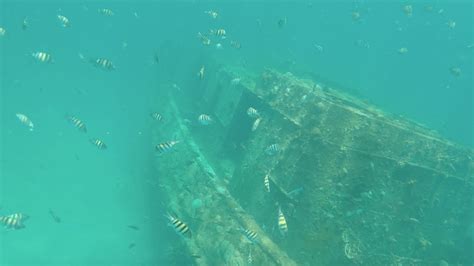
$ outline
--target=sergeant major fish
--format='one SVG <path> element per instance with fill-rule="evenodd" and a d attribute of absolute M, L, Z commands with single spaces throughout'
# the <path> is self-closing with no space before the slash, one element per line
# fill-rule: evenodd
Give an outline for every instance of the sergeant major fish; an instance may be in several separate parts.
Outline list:
<path fill-rule="evenodd" d="M 85 133 L 87 133 L 87 129 L 85 123 L 81 120 L 78 118 L 74 116 L 68 116 L 67 119 L 69 121 L 77 128 L 81 131 Z"/>
<path fill-rule="evenodd" d="M 280 150 L 280 148 L 278 144 L 272 144 L 266 148 L 265 151 L 268 155 L 273 155 L 277 154 Z"/>
<path fill-rule="evenodd" d="M 31 54 L 33 58 L 40 62 L 45 63 L 49 63 L 53 61 L 52 58 L 53 57 L 49 54 L 48 53 L 39 51 L 40 52 L 35 52 Z"/>
<path fill-rule="evenodd" d="M 25 125 L 28 126 L 30 131 L 33 131 L 34 127 L 34 125 L 32 121 L 25 115 L 20 113 L 17 113 L 16 115 L 20 122 Z"/>
<path fill-rule="evenodd" d="M 155 146 L 155 150 L 160 154 L 164 153 L 171 150 L 175 144 L 176 145 L 180 141 L 168 141 L 166 142 L 160 143 Z"/>
<path fill-rule="evenodd" d="M 90 139 L 89 141 L 94 145 L 101 150 L 107 149 L 107 145 L 101 140 L 97 139 Z"/>
<path fill-rule="evenodd" d="M 100 8 L 99 10 L 98 8 L 98 13 L 106 16 L 113 16 L 115 14 L 112 10 L 105 8 Z"/>
<path fill-rule="evenodd" d="M 255 131 L 258 127 L 262 119 L 263 118 L 260 117 L 256 118 L 252 126 L 252 131 Z"/>
<path fill-rule="evenodd" d="M 94 65 L 103 69 L 108 70 L 115 70 L 115 65 L 109 59 L 103 58 L 98 58 L 96 59 L 91 61 Z"/>
<path fill-rule="evenodd" d="M 152 112 L 154 113 L 151 113 L 151 117 L 155 120 L 158 121 L 162 121 L 163 118 L 162 115 L 156 112 Z"/>
<path fill-rule="evenodd" d="M 21 213 L 17 213 L 13 214 L 5 216 L 0 216 L 0 223 L 2 223 L 4 224 L 6 228 L 19 229 L 24 228 L 24 226 L 23 221 L 27 219 L 28 217 L 25 215 Z"/>
<path fill-rule="evenodd" d="M 213 120 L 210 116 L 205 114 L 200 114 L 198 118 L 198 122 L 202 125 L 208 125 L 212 123 L 213 121 Z"/>
<path fill-rule="evenodd" d="M 284 215 L 282 211 L 280 206 L 279 205 L 278 214 L 278 224 L 279 230 L 282 235 L 285 235 L 288 231 L 288 227 L 285 216 Z"/>
<path fill-rule="evenodd" d="M 168 213 L 166 217 L 167 217 L 170 223 L 170 227 L 171 225 L 177 233 L 182 236 L 191 238 L 192 235 L 190 230 L 187 224 L 186 224 L 179 219 L 169 214 Z"/>
<path fill-rule="evenodd" d="M 257 240 L 258 234 L 255 232 L 248 229 L 240 228 L 240 230 L 247 240 L 252 244 L 257 242 Z"/>
<path fill-rule="evenodd" d="M 247 115 L 252 118 L 258 118 L 260 115 L 258 111 L 254 108 L 253 107 L 249 107 L 247 110 Z"/>
<path fill-rule="evenodd" d="M 269 173 L 267 173 L 264 177 L 264 185 L 267 192 L 270 192 L 270 180 Z"/>
<path fill-rule="evenodd" d="M 57 15 L 58 20 L 60 21 L 63 27 L 68 27 L 70 26 L 70 22 L 68 18 L 62 15 Z"/>

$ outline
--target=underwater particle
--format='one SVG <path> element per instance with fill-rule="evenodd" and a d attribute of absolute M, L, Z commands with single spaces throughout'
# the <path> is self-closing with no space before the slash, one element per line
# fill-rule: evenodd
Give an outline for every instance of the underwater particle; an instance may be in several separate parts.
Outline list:
<path fill-rule="evenodd" d="M 108 149 L 107 148 L 107 146 L 102 140 L 98 139 L 89 139 L 90 142 L 99 149 L 102 150 Z"/>
<path fill-rule="evenodd" d="M 202 80 L 204 79 L 205 71 L 205 66 L 203 66 L 205 65 L 201 66 L 200 70 L 198 71 L 197 75 L 201 81 Z"/>
<path fill-rule="evenodd" d="M 0 37 L 2 37 L 6 35 L 6 31 L 5 28 L 1 27 L 0 28 Z"/>
<path fill-rule="evenodd" d="M 153 119 L 157 121 L 162 121 L 163 119 L 163 118 L 161 114 L 157 112 L 154 112 L 149 115 L 153 118 L 151 119 Z"/>
<path fill-rule="evenodd" d="M 172 226 L 177 233 L 182 236 L 191 238 L 192 234 L 191 235 L 191 231 L 188 226 L 188 225 L 183 222 L 179 219 L 175 217 L 174 217 L 168 213 L 166 217 L 167 217 L 170 223 L 169 225 Z"/>
<path fill-rule="evenodd" d="M 85 123 L 81 120 L 78 118 L 74 116 L 67 116 L 66 119 L 70 122 L 77 128 L 81 131 L 85 133 L 87 133 L 87 129 Z"/>
<path fill-rule="evenodd" d="M 352 20 L 355 21 L 359 21 L 361 17 L 361 16 L 360 12 L 356 11 L 353 11 L 352 14 Z"/>
<path fill-rule="evenodd" d="M 193 206 L 191 207 L 195 210 L 201 208 L 203 204 L 202 200 L 198 198 L 197 198 L 193 200 L 191 205 Z"/>
<path fill-rule="evenodd" d="M 408 50 L 406 47 L 402 47 L 400 48 L 396 51 L 400 54 L 405 54 L 409 51 Z"/>
<path fill-rule="evenodd" d="M 284 215 L 282 211 L 280 206 L 279 205 L 278 214 L 278 224 L 279 230 L 282 235 L 285 235 L 288 231 L 288 227 L 285 216 Z"/>
<path fill-rule="evenodd" d="M 461 74 L 461 69 L 458 67 L 452 67 L 449 69 L 451 74 L 454 76 L 459 77 Z"/>
<path fill-rule="evenodd" d="M 216 45 L 216 49 L 220 50 L 224 48 L 223 47 L 221 43 L 217 43 Z"/>
<path fill-rule="evenodd" d="M 198 123 L 205 126 L 209 125 L 214 122 L 213 121 L 213 120 L 209 115 L 205 114 L 202 114 L 198 116 Z"/>
<path fill-rule="evenodd" d="M 212 18 L 215 19 L 219 16 L 218 12 L 211 10 L 207 11 L 204 11 L 204 13 L 208 15 Z"/>
<path fill-rule="evenodd" d="M 91 61 L 91 63 L 97 67 L 98 67 L 105 70 L 115 70 L 116 68 L 112 61 L 108 59 L 104 58 L 98 58 L 94 60 L 93 58 Z"/>
<path fill-rule="evenodd" d="M 39 51 L 40 52 L 36 52 L 32 53 L 32 57 L 38 61 L 44 63 L 48 63 L 52 62 L 52 56 L 49 54 L 48 53 Z"/>
<path fill-rule="evenodd" d="M 277 154 L 280 150 L 280 147 L 277 143 L 269 145 L 265 150 L 265 153 L 272 156 L 273 155 Z"/>
<path fill-rule="evenodd" d="M 70 27 L 70 22 L 68 18 L 62 15 L 57 15 L 58 20 L 60 21 L 63 27 Z"/>
<path fill-rule="evenodd" d="M 211 44 L 211 40 L 206 36 L 204 35 L 199 32 L 198 33 L 198 37 L 201 41 L 202 44 L 208 46 Z"/>
<path fill-rule="evenodd" d="M 22 124 L 28 126 L 30 131 L 33 131 L 34 127 L 34 125 L 32 121 L 25 115 L 20 113 L 17 113 L 16 116 Z"/>
<path fill-rule="evenodd" d="M 226 194 L 226 190 L 225 188 L 221 186 L 217 186 L 216 189 L 219 194 L 224 195 Z"/>
<path fill-rule="evenodd" d="M 29 28 L 29 24 L 28 19 L 29 18 L 25 17 L 22 22 L 22 30 L 27 30 Z"/>
<path fill-rule="evenodd" d="M 265 189 L 269 194 L 270 190 L 270 180 L 269 173 L 267 173 L 264 177 L 264 183 Z"/>
<path fill-rule="evenodd" d="M 284 18 L 280 18 L 277 22 L 278 27 L 281 29 L 287 24 L 287 19 L 285 16 Z"/>
<path fill-rule="evenodd" d="M 15 213 L 10 215 L 4 216 L 0 216 L 0 223 L 4 224 L 6 228 L 15 229 L 21 229 L 25 227 L 23 223 L 28 217 L 28 216 L 21 213 Z"/>
<path fill-rule="evenodd" d="M 444 260 L 440 260 L 439 262 L 439 266 L 449 266 L 449 263 Z"/>
<path fill-rule="evenodd" d="M 413 9 L 412 5 L 407 5 L 403 6 L 403 11 L 407 16 L 411 17 L 413 13 Z"/>
<path fill-rule="evenodd" d="M 153 56 L 154 65 L 155 64 L 159 64 L 160 60 L 160 59 L 157 53 L 156 52 Z"/>
<path fill-rule="evenodd" d="M 258 111 L 254 108 L 253 107 L 249 107 L 247 110 L 247 115 L 252 118 L 258 118 L 260 115 Z"/>
<path fill-rule="evenodd" d="M 179 141 L 168 141 L 166 142 L 160 143 L 155 146 L 155 150 L 160 154 L 162 154 L 166 152 L 171 150 Z"/>
<path fill-rule="evenodd" d="M 446 23 L 447 25 L 450 29 L 454 29 L 456 26 L 456 22 L 452 20 L 451 20 Z"/>
<path fill-rule="evenodd" d="M 100 8 L 99 10 L 98 8 L 98 13 L 102 15 L 108 16 L 112 16 L 116 14 L 110 9 L 104 8 Z"/>

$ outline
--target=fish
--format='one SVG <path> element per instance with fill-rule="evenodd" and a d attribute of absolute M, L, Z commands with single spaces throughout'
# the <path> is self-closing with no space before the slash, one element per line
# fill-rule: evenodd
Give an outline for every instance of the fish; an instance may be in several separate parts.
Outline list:
<path fill-rule="evenodd" d="M 34 58 L 38 61 L 44 63 L 50 63 L 54 60 L 52 60 L 52 56 L 48 53 L 39 51 L 40 52 L 36 52 L 32 53 L 32 57 Z"/>
<path fill-rule="evenodd" d="M 101 140 L 97 139 L 90 139 L 89 141 L 94 145 L 101 150 L 103 150 L 107 149 L 107 145 Z"/>
<path fill-rule="evenodd" d="M 32 121 L 25 115 L 20 113 L 17 113 L 16 115 L 20 122 L 25 125 L 28 126 L 30 131 L 33 131 L 34 127 L 34 125 Z"/>
<path fill-rule="evenodd" d="M 252 244 L 257 242 L 257 240 L 258 234 L 255 232 L 248 229 L 245 229 L 241 227 L 240 230 L 247 240 Z"/>
<path fill-rule="evenodd" d="M 98 13 L 106 16 L 112 16 L 116 14 L 110 9 L 104 8 L 100 8 L 99 10 L 98 8 Z"/>
<path fill-rule="evenodd" d="M 270 177 L 268 172 L 264 177 L 264 182 L 265 190 L 268 192 L 270 192 Z"/>
<path fill-rule="evenodd" d="M 94 65 L 103 69 L 108 70 L 115 70 L 115 66 L 111 60 L 104 58 L 98 58 L 96 59 L 91 61 Z"/>
<path fill-rule="evenodd" d="M 2 27 L 0 27 L 0 37 L 2 37 L 6 35 L 6 29 Z"/>
<path fill-rule="evenodd" d="M 403 11 L 407 16 L 411 17 L 413 13 L 413 9 L 412 5 L 406 5 L 403 7 Z"/>
<path fill-rule="evenodd" d="M 210 30 L 210 34 L 213 35 L 215 35 L 219 37 L 224 38 L 226 37 L 226 30 L 221 28 L 221 29 Z"/>
<path fill-rule="evenodd" d="M 170 227 L 171 225 L 177 233 L 182 236 L 191 238 L 192 236 L 191 230 L 189 228 L 187 224 L 183 222 L 179 219 L 169 214 L 168 213 L 166 217 L 167 217 L 170 223 Z"/>
<path fill-rule="evenodd" d="M 155 150 L 160 154 L 164 153 L 171 150 L 179 141 L 169 141 L 161 143 L 160 143 L 155 146 Z"/>
<path fill-rule="evenodd" d="M 200 80 L 203 80 L 204 79 L 205 71 L 205 66 L 201 66 L 201 67 L 198 73 L 197 74 Z"/>
<path fill-rule="evenodd" d="M 277 22 L 277 24 L 280 29 L 284 27 L 287 23 L 287 19 L 285 16 L 284 18 L 280 18 Z"/>
<path fill-rule="evenodd" d="M 256 118 L 252 126 L 251 130 L 252 132 L 256 130 L 261 122 L 262 118 L 261 117 L 257 117 L 259 118 Z"/>
<path fill-rule="evenodd" d="M 211 40 L 206 36 L 204 35 L 199 32 L 198 33 L 198 37 L 201 41 L 202 44 L 208 46 L 211 44 Z"/>
<path fill-rule="evenodd" d="M 272 144 L 266 148 L 265 151 L 268 155 L 273 155 L 277 154 L 280 150 L 280 148 L 278 144 Z"/>
<path fill-rule="evenodd" d="M 29 217 L 21 213 L 16 213 L 14 214 L 13 214 L 5 216 L 0 216 L 0 223 L 4 224 L 6 228 L 13 229 L 21 229 L 25 227 L 23 223 L 23 222 Z"/>
<path fill-rule="evenodd" d="M 288 227 L 285 216 L 284 215 L 282 211 L 280 206 L 279 205 L 278 214 L 278 227 L 281 234 L 284 235 L 288 232 Z"/>
<path fill-rule="evenodd" d="M 154 113 L 151 113 L 151 117 L 155 120 L 158 121 L 162 121 L 163 119 L 162 115 L 156 112 L 152 112 Z"/>
<path fill-rule="evenodd" d="M 247 115 L 252 118 L 258 118 L 260 115 L 258 111 L 254 108 L 253 107 L 249 107 L 247 110 Z"/>
<path fill-rule="evenodd" d="M 215 19 L 217 18 L 219 14 L 215 11 L 211 10 L 207 11 L 204 12 L 204 13 L 209 15 L 211 18 Z"/>
<path fill-rule="evenodd" d="M 232 40 L 230 43 L 231 46 L 236 49 L 241 49 L 241 43 L 237 41 Z"/>
<path fill-rule="evenodd" d="M 139 229 L 140 228 L 134 225 L 128 225 L 127 227 L 131 229 L 136 230 L 138 231 Z"/>
<path fill-rule="evenodd" d="M 66 117 L 68 121 L 69 121 L 77 128 L 81 131 L 85 133 L 87 133 L 87 128 L 84 122 L 78 118 L 74 116 L 70 116 Z"/>
<path fill-rule="evenodd" d="M 461 69 L 458 67 L 452 67 L 449 69 L 451 74 L 454 76 L 459 77 L 461 74 Z"/>
<path fill-rule="evenodd" d="M 57 15 L 58 20 L 60 21 L 63 27 L 70 27 L 70 22 L 68 18 L 62 15 Z"/>
<path fill-rule="evenodd" d="M 360 12 L 356 11 L 353 11 L 352 14 L 352 20 L 355 21 L 359 21 L 361 17 L 361 16 Z"/>
<path fill-rule="evenodd" d="M 61 219 L 50 209 L 49 208 L 49 213 L 50 215 L 56 223 L 61 223 Z"/>
<path fill-rule="evenodd" d="M 199 124 L 204 125 L 208 125 L 212 123 L 213 121 L 213 120 L 210 116 L 205 114 L 201 114 L 200 116 L 199 114 L 198 120 Z"/>
<path fill-rule="evenodd" d="M 454 29 L 456 26 L 456 22 L 451 20 L 446 23 L 447 25 L 450 29 Z"/>
<path fill-rule="evenodd" d="M 29 18 L 25 17 L 22 22 L 22 30 L 27 30 L 29 28 L 29 24 L 28 19 Z"/>
<path fill-rule="evenodd" d="M 400 48 L 397 50 L 399 54 L 406 54 L 408 51 L 409 50 L 405 47 L 401 47 L 403 48 Z"/>

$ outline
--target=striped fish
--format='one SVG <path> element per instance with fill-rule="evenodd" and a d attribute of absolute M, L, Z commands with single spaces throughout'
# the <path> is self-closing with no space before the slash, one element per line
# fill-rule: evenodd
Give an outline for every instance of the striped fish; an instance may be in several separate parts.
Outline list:
<path fill-rule="evenodd" d="M 252 118 L 258 118 L 260 115 L 258 111 L 254 108 L 253 107 L 249 107 L 247 110 L 247 115 Z"/>
<path fill-rule="evenodd" d="M 106 16 L 113 16 L 114 14 L 115 13 L 111 10 L 106 8 L 100 8 L 102 9 L 98 9 L 98 13 Z"/>
<path fill-rule="evenodd" d="M 287 224 L 286 219 L 281 209 L 281 207 L 279 207 L 278 212 L 278 226 L 281 234 L 284 235 L 288 232 L 288 228 Z"/>
<path fill-rule="evenodd" d="M 92 61 L 92 63 L 98 67 L 99 67 L 106 70 L 115 70 L 115 65 L 108 59 L 102 58 L 98 58 Z"/>
<path fill-rule="evenodd" d="M 183 222 L 179 219 L 169 214 L 168 213 L 166 217 L 167 217 L 170 223 L 170 227 L 171 225 L 177 233 L 182 236 L 189 237 L 189 238 L 192 236 L 191 231 L 188 226 L 188 225 Z"/>
<path fill-rule="evenodd" d="M 36 60 L 40 62 L 47 63 L 52 62 L 52 58 L 51 55 L 45 52 L 34 52 L 33 54 L 32 52 L 32 57 L 36 59 Z"/>
<path fill-rule="evenodd" d="M 23 221 L 28 218 L 26 215 L 20 213 L 16 213 L 14 214 L 13 214 L 5 216 L 0 216 L 0 223 L 3 223 L 7 229 L 8 228 L 19 229 L 24 228 L 24 226 Z"/>
<path fill-rule="evenodd" d="M 62 15 L 57 15 L 58 20 L 60 21 L 63 27 L 69 27 L 70 25 L 69 19 L 66 17 Z"/>
<path fill-rule="evenodd" d="M 30 119 L 25 115 L 20 113 L 17 113 L 16 115 L 20 122 L 25 125 L 28 126 L 30 131 L 33 131 L 34 127 L 34 125 Z"/>
<path fill-rule="evenodd" d="M 87 129 L 86 126 L 83 121 L 82 121 L 76 117 L 72 116 L 68 116 L 67 119 L 69 121 L 77 128 L 81 131 L 85 133 L 87 133 Z"/>
<path fill-rule="evenodd" d="M 280 148 L 278 144 L 272 144 L 266 148 L 265 151 L 268 155 L 273 155 L 277 154 L 280 150 Z"/>
<path fill-rule="evenodd" d="M 175 144 L 176 145 L 180 141 L 168 141 L 159 144 L 155 146 L 155 150 L 160 154 L 164 153 L 171 150 Z"/>
<path fill-rule="evenodd" d="M 270 192 L 270 180 L 269 173 L 267 173 L 264 178 L 264 185 L 267 192 Z"/>
<path fill-rule="evenodd" d="M 252 243 L 256 243 L 257 241 L 258 234 L 255 232 L 248 229 L 241 228 L 240 230 L 244 235 L 248 241 Z"/>
<path fill-rule="evenodd" d="M 249 251 L 247 259 L 247 261 L 249 265 L 253 263 L 252 252 L 251 253 L 252 249 L 252 248 L 253 247 L 249 246 Z"/>
<path fill-rule="evenodd" d="M 258 118 L 257 117 L 252 125 L 252 129 L 250 130 L 255 131 L 257 129 L 262 119 L 263 118 L 259 117 Z"/>
<path fill-rule="evenodd" d="M 155 120 L 160 121 L 162 121 L 163 118 L 162 115 L 156 112 L 152 112 L 154 113 L 151 113 L 151 117 Z"/>
<path fill-rule="evenodd" d="M 101 140 L 97 139 L 90 139 L 90 142 L 94 145 L 101 150 L 107 149 L 107 145 Z"/>
<path fill-rule="evenodd" d="M 198 122 L 202 125 L 208 125 L 212 123 L 213 121 L 213 120 L 210 116 L 205 114 L 200 114 L 198 118 Z"/>
<path fill-rule="evenodd" d="M 210 34 L 213 34 L 219 37 L 225 38 L 226 34 L 226 33 L 225 29 L 216 29 L 218 30 L 213 30 L 209 31 L 212 33 Z"/>

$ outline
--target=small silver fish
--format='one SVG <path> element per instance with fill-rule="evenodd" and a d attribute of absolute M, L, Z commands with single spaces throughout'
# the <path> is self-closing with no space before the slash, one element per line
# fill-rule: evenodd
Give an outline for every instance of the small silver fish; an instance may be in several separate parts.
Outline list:
<path fill-rule="evenodd" d="M 25 125 L 28 126 L 30 131 L 33 131 L 34 127 L 34 125 L 30 119 L 25 115 L 20 113 L 17 113 L 16 115 L 20 122 Z"/>
<path fill-rule="evenodd" d="M 213 121 L 213 120 L 210 116 L 205 114 L 200 114 L 198 118 L 198 122 L 202 125 L 208 125 L 212 123 Z"/>

